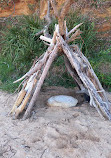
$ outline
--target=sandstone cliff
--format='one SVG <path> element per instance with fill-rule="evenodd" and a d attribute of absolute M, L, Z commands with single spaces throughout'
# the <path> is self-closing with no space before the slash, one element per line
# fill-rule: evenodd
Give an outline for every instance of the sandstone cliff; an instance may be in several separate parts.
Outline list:
<path fill-rule="evenodd" d="M 96 29 L 97 27 L 98 32 L 103 32 L 103 35 L 101 36 L 111 38 L 111 1 L 109 0 L 105 0 L 104 2 L 101 0 L 102 1 L 98 8 L 97 9 L 93 6 L 90 5 L 87 0 L 82 0 L 84 1 L 78 0 L 78 2 L 71 6 L 75 9 L 79 8 L 80 9 L 82 14 L 89 16 L 90 19 L 95 20 L 96 24 Z M 45 15 L 47 11 L 47 0 L 41 0 L 40 2 L 37 0 L 15 0 L 14 5 L 13 3 L 9 3 L 9 6 L 3 8 L 2 6 L 0 9 L 0 17 L 7 17 L 11 15 L 14 16 L 19 15 L 23 15 L 23 14 L 27 15 L 38 11 L 41 19 L 42 18 L 45 16 Z M 60 7 L 65 0 L 57 0 L 58 4 Z M 40 13 L 39 11 L 40 9 Z"/>

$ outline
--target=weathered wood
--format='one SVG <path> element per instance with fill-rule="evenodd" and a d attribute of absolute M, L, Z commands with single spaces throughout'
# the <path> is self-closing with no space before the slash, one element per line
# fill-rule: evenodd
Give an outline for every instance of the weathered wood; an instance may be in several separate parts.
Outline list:
<path fill-rule="evenodd" d="M 27 92 L 21 104 L 15 111 L 15 117 L 17 118 L 19 114 L 23 111 L 27 104 L 30 99 L 33 92 L 33 88 L 34 89 L 37 82 L 37 80 L 35 74 L 34 75 L 31 76 L 29 80 L 25 89 Z M 39 74 L 37 73 L 36 73 L 37 76 Z"/>
<path fill-rule="evenodd" d="M 41 35 L 40 38 L 42 40 L 46 42 L 49 42 L 51 47 L 52 46 L 56 43 L 56 38 L 57 34 L 59 31 L 59 25 L 55 24 L 55 31 L 54 31 L 52 39 L 51 38 L 47 38 L 47 37 Z"/>
<path fill-rule="evenodd" d="M 64 37 L 65 40 L 66 36 L 66 32 L 64 23 L 64 19 L 69 10 L 70 7 L 72 2 L 74 1 L 72 0 L 66 0 L 61 10 L 60 12 L 60 10 L 58 11 L 57 5 L 55 0 L 50 0 L 52 7 L 53 8 L 55 17 L 58 19 L 59 29 L 59 33 L 60 33 L 62 37 Z"/>
<path fill-rule="evenodd" d="M 47 5 L 48 7 L 46 16 L 43 18 L 45 19 L 47 23 L 43 29 L 37 33 L 36 32 L 35 36 L 40 36 L 38 35 L 44 34 L 44 36 L 49 37 L 50 35 L 48 31 L 48 28 L 51 22 L 50 11 L 50 1 L 48 0 L 47 3 Z"/>
<path fill-rule="evenodd" d="M 109 103 L 107 98 L 106 95 L 105 91 L 102 86 L 95 73 L 90 64 L 88 60 L 83 54 L 83 52 L 82 54 L 80 50 L 77 45 L 78 54 L 81 56 L 82 56 L 83 62 L 88 64 L 86 65 L 88 66 L 90 71 L 91 72 L 87 71 L 88 78 L 89 76 L 91 80 L 94 84 L 97 90 L 97 91 L 101 97 L 102 97 L 103 101 L 107 102 L 107 107 L 109 110 Z"/>
<path fill-rule="evenodd" d="M 25 78 L 30 76 L 42 67 L 42 66 L 46 61 L 48 57 L 49 56 L 51 51 L 53 50 L 53 46 L 50 46 L 47 50 L 43 57 L 29 70 L 26 74 L 19 79 L 13 82 L 16 83 L 24 79 Z"/>
<path fill-rule="evenodd" d="M 50 43 L 52 42 L 52 39 L 44 36 L 42 35 L 41 34 L 40 39 Z"/>
<path fill-rule="evenodd" d="M 48 26 L 51 22 L 50 11 L 50 1 L 48 0 L 47 3 L 48 7 L 46 17 L 45 15 L 45 20 L 48 22 Z"/>
<path fill-rule="evenodd" d="M 78 29 L 67 41 L 68 43 L 74 41 L 76 39 L 81 38 L 79 36 L 82 32 Z"/>
<path fill-rule="evenodd" d="M 99 112 L 100 112 L 102 116 L 106 117 L 107 119 L 111 120 L 111 114 L 108 108 L 107 102 L 104 102 L 102 98 L 99 93 L 98 93 L 94 83 L 92 81 L 87 75 L 87 71 L 82 71 L 81 66 L 85 64 L 84 63 L 83 61 L 85 60 L 82 58 L 83 54 L 81 52 L 82 56 L 79 56 L 78 52 L 76 51 L 74 52 L 68 45 L 60 35 L 59 36 L 59 40 L 62 46 L 63 50 L 65 54 L 69 60 L 73 68 L 75 69 L 81 80 L 90 93 L 91 97 L 92 95 L 93 100 L 92 102 L 93 106 L 95 106 L 98 111 Z M 86 64 L 87 64 L 88 71 L 92 71 L 91 70 L 90 68 L 89 70 L 89 65 L 91 69 L 91 65 L 89 63 L 85 63 Z M 99 82 L 99 84 L 98 87 L 100 84 Z"/>
<path fill-rule="evenodd" d="M 27 118 L 28 117 L 29 117 L 31 111 L 36 100 L 38 96 L 42 85 L 44 81 L 48 71 L 53 61 L 57 55 L 58 49 L 58 44 L 56 44 L 51 54 L 50 55 L 48 60 L 46 64 L 42 74 L 38 82 L 34 93 L 28 107 L 24 115 L 23 120 Z"/>
<path fill-rule="evenodd" d="M 10 113 L 11 114 L 13 114 L 17 108 L 21 103 L 22 102 L 24 97 L 25 97 L 26 93 L 25 89 L 22 89 L 19 93 L 19 94 L 12 109 Z"/>
<path fill-rule="evenodd" d="M 65 32 L 67 39 L 68 37 L 67 38 L 68 33 L 68 29 L 66 23 L 66 19 L 64 22 L 64 25 L 66 33 Z"/>
<path fill-rule="evenodd" d="M 70 31 L 68 31 L 70 32 L 66 35 L 69 36 L 79 28 L 83 23 L 81 23 L 77 25 Z"/>
<path fill-rule="evenodd" d="M 85 88 L 77 73 L 74 68 L 73 69 L 67 57 L 65 55 L 64 58 L 65 65 L 67 69 L 67 70 L 73 79 L 74 79 L 78 86 L 79 86 L 80 90 L 84 90 Z"/>
<path fill-rule="evenodd" d="M 64 19 L 65 17 L 68 12 L 72 2 L 74 1 L 72 0 L 66 0 L 61 10 L 60 14 L 58 18 L 59 30 L 60 35 L 65 39 L 66 39 L 66 33 Z"/>
<path fill-rule="evenodd" d="M 17 118 L 22 111 L 23 111 L 29 100 L 31 95 L 30 93 L 27 93 L 22 103 L 15 111 L 15 118 Z"/>

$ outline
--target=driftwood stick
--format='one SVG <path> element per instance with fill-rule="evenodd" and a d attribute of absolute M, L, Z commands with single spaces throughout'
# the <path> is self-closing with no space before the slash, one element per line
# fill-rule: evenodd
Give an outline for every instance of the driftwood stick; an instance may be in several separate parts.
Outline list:
<path fill-rule="evenodd" d="M 54 31 L 52 39 L 45 36 L 42 36 L 41 34 L 40 38 L 41 40 L 51 43 L 49 44 L 53 46 L 56 42 L 56 38 L 57 34 L 59 31 L 59 27 L 56 23 L 55 26 L 55 31 Z M 47 44 L 46 42 L 45 44 Z"/>
<path fill-rule="evenodd" d="M 79 28 L 83 23 L 81 23 L 77 25 L 66 35 L 69 36 Z"/>
<path fill-rule="evenodd" d="M 96 109 L 101 118 L 105 119 L 104 118 L 103 115 L 100 110 L 97 106 L 95 100 L 94 102 L 93 96 L 92 98 L 93 100 L 92 104 L 93 102 L 92 106 L 93 105 Z M 92 93 L 91 95 L 92 96 Z"/>
<path fill-rule="evenodd" d="M 37 57 L 35 58 L 32 66 L 30 69 L 31 70 L 35 65 L 35 64 L 43 58 L 46 52 L 42 54 L 39 58 Z"/>
<path fill-rule="evenodd" d="M 64 20 L 65 17 L 68 12 L 73 1 L 74 0 L 66 0 L 63 7 L 62 8 L 60 14 L 60 18 Z"/>
<path fill-rule="evenodd" d="M 44 36 L 42 34 L 40 37 L 41 40 L 51 43 L 52 41 L 52 39 Z"/>
<path fill-rule="evenodd" d="M 29 116 L 35 102 L 38 96 L 42 85 L 44 81 L 48 71 L 53 61 L 57 55 L 58 49 L 58 44 L 56 44 L 51 54 L 50 55 L 48 60 L 46 64 L 42 74 L 38 82 L 34 93 L 28 107 L 24 115 L 23 120 L 24 120 Z"/>
<path fill-rule="evenodd" d="M 108 108 L 107 107 L 107 102 L 104 102 L 102 98 L 98 93 L 90 79 L 87 77 L 87 82 L 89 87 L 88 88 L 90 92 L 93 99 L 93 106 L 96 108 L 100 115 L 101 116 L 110 120 L 111 120 L 111 114 Z"/>
<path fill-rule="evenodd" d="M 27 75 L 26 74 L 19 79 L 13 82 L 14 83 L 16 83 L 24 79 Z"/>
<path fill-rule="evenodd" d="M 56 42 L 56 38 L 57 34 L 59 31 L 59 25 L 57 24 L 55 24 L 55 31 L 54 31 L 52 40 L 51 45 L 54 45 Z"/>
<path fill-rule="evenodd" d="M 35 66 L 32 67 L 29 71 L 30 72 L 27 72 L 24 76 L 19 79 L 13 82 L 16 83 L 24 79 L 25 78 L 30 76 L 42 67 L 42 66 L 46 61 L 49 55 L 53 48 L 53 46 L 50 46 L 47 50 L 42 59 L 38 61 L 35 65 Z"/>
<path fill-rule="evenodd" d="M 36 33 L 35 36 L 39 36 L 39 35 L 43 34 L 44 30 L 43 28 L 42 30 Z"/>
<path fill-rule="evenodd" d="M 51 45 L 54 45 L 56 43 L 56 39 L 57 33 L 55 30 L 54 33 L 52 40 Z"/>
<path fill-rule="evenodd" d="M 11 114 L 15 112 L 16 112 L 18 106 L 20 106 L 20 105 L 24 99 L 24 98 L 27 94 L 27 92 L 31 87 L 32 85 L 31 84 L 35 75 L 34 73 L 24 84 L 22 89 L 19 93 L 15 103 L 10 113 Z"/>
<path fill-rule="evenodd" d="M 92 95 L 90 91 L 88 89 L 88 91 L 90 98 L 90 106 L 94 106 L 95 107 L 94 101 Z"/>
<path fill-rule="evenodd" d="M 70 48 L 61 36 L 59 34 L 59 40 L 62 46 L 63 50 L 65 54 L 69 60 L 73 68 L 75 68 L 75 69 L 81 80 L 89 91 L 93 98 L 93 106 L 97 106 L 95 107 L 99 109 L 97 110 L 100 111 L 104 117 L 105 117 L 110 120 L 111 120 L 111 114 L 108 108 L 106 107 L 108 107 L 107 102 L 104 102 L 102 98 L 97 91 L 97 89 L 96 89 L 94 84 L 87 75 L 87 73 L 83 71 L 82 71 L 81 67 L 82 63 L 81 64 L 82 60 L 79 59 L 82 57 L 78 56 L 78 53 L 77 52 L 73 52 L 72 48 L 71 50 Z M 88 69 L 89 71 L 91 70 L 89 69 Z M 91 65 L 90 66 L 91 68 Z"/>
<path fill-rule="evenodd" d="M 67 43 L 74 41 L 76 39 L 78 39 L 78 37 L 82 32 L 78 29 L 67 41 Z"/>
<path fill-rule="evenodd" d="M 68 71 L 71 76 L 76 82 L 80 89 L 83 90 L 85 89 L 83 84 L 80 79 L 76 71 L 74 70 L 76 69 L 73 69 L 69 61 L 65 55 L 64 57 L 65 65 Z"/>
<path fill-rule="evenodd" d="M 48 23 L 48 26 L 51 22 L 50 11 L 50 1 L 49 0 L 47 1 L 48 5 L 47 3 L 48 7 L 47 9 L 47 13 L 45 17 L 45 18 Z"/>
<path fill-rule="evenodd" d="M 33 89 L 35 86 L 37 82 L 36 76 L 35 77 L 33 75 L 32 80 L 30 80 L 30 82 L 27 83 L 28 88 L 27 88 L 27 94 L 25 95 L 25 98 L 23 99 L 22 104 L 15 110 L 15 116 L 17 118 L 19 114 L 22 112 L 27 104 L 31 96 L 32 95 Z M 33 78 L 34 77 L 34 78 Z"/>
<path fill-rule="evenodd" d="M 55 0 L 50 0 L 50 2 L 52 6 L 54 13 L 54 14 L 56 17 L 57 19 L 59 16 L 57 5 Z"/>
<path fill-rule="evenodd" d="M 84 93 L 88 95 L 89 96 L 88 90 L 85 88 L 83 84 L 76 71 L 73 67 L 72 69 L 72 66 L 66 56 L 64 56 L 65 65 L 67 69 L 67 70 L 71 76 L 76 82 L 80 90 L 75 93 L 80 93 L 80 94 Z"/>
<path fill-rule="evenodd" d="M 39 32 L 34 35 L 37 36 L 38 36 L 42 34 L 46 35 L 47 33 L 49 36 L 48 29 L 48 28 L 51 22 L 50 11 L 50 1 L 48 0 L 47 3 L 48 3 L 48 7 L 46 16 L 43 18 L 45 19 L 47 23 L 43 29 Z"/>
<path fill-rule="evenodd" d="M 66 23 L 66 19 L 64 22 L 64 27 L 66 31 L 66 36 L 67 38 L 68 31 Z"/>
<path fill-rule="evenodd" d="M 44 44 L 48 46 L 50 46 L 50 44 L 44 41 L 43 42 Z"/>
<path fill-rule="evenodd" d="M 49 38 L 50 34 L 48 32 L 48 28 L 50 24 L 49 22 L 43 29 L 35 34 L 35 36 L 40 36 L 38 35 L 44 34 L 46 37 L 46 34 Z"/>
<path fill-rule="evenodd" d="M 30 93 L 27 93 L 22 103 L 15 111 L 15 118 L 17 118 L 19 114 L 23 111 L 29 100 L 31 95 Z"/>
<path fill-rule="evenodd" d="M 88 60 L 81 52 L 78 46 L 76 45 L 77 50 L 80 56 L 82 56 L 83 61 L 86 62 L 89 68 L 90 72 L 88 70 L 87 73 L 88 77 L 89 77 L 95 86 L 99 95 L 102 97 L 103 101 L 104 101 L 108 104 L 106 104 L 108 111 L 109 109 L 109 102 L 106 96 L 105 90 L 103 88 L 96 75 L 90 64 Z"/>
<path fill-rule="evenodd" d="M 77 50 L 80 55 L 81 55 L 83 60 L 85 61 L 83 62 L 86 62 L 89 68 L 90 72 L 90 76 L 92 83 L 93 81 L 99 94 L 103 99 L 106 103 L 107 101 L 107 107 L 109 110 L 109 104 L 108 100 L 106 96 L 105 90 L 103 88 L 96 75 L 90 64 L 88 60 L 81 52 L 77 45 L 76 46 Z M 88 76 L 89 74 L 87 70 Z"/>
<path fill-rule="evenodd" d="M 22 89 L 19 93 L 19 94 L 13 107 L 10 113 L 11 114 L 13 114 L 17 108 L 21 103 L 26 94 L 26 93 L 25 89 Z"/>

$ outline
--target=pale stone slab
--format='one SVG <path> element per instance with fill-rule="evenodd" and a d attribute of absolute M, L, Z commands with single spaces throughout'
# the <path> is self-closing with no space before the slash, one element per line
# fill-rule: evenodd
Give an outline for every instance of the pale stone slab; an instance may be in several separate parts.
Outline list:
<path fill-rule="evenodd" d="M 52 97 L 48 99 L 47 104 L 50 106 L 57 106 L 66 108 L 76 106 L 78 102 L 78 100 L 70 96 L 63 95 L 59 95 L 57 96 L 52 96 Z"/>

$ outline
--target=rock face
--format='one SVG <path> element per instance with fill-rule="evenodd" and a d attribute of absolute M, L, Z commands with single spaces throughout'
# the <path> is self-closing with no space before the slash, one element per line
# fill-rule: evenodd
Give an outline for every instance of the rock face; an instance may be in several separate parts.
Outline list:
<path fill-rule="evenodd" d="M 46 103 L 50 106 L 57 106 L 65 108 L 76 106 L 78 102 L 78 100 L 70 96 L 60 95 L 56 96 L 53 96 L 47 100 L 49 101 Z"/>
<path fill-rule="evenodd" d="M 73 6 L 77 9 L 80 10 L 81 14 L 82 14 L 89 17 L 89 19 L 95 20 L 95 26 L 97 31 L 103 33 L 102 36 L 103 37 L 106 39 L 109 38 L 111 39 L 111 0 L 104 0 L 106 1 L 100 0 L 100 6 L 96 9 L 95 7 L 91 7 L 91 3 L 89 6 L 90 1 L 86 0 L 80 1 L 82 0 L 78 0 L 76 3 L 74 0 L 74 3 L 76 4 L 72 5 L 73 8 Z M 8 5 L 6 5 L 7 3 L 7 1 L 2 1 L 4 2 L 0 4 L 0 17 L 7 17 L 11 15 L 13 16 L 20 15 L 28 15 L 32 13 L 39 12 L 40 12 L 40 18 L 43 19 L 47 12 L 47 0 L 39 0 L 41 1 L 35 0 L 16 0 L 10 1 L 12 0 L 8 0 Z M 65 0 L 56 0 L 58 4 L 58 7 L 61 7 Z M 13 4 L 13 1 L 15 2 Z M 78 8 L 79 6 L 80 8 L 80 9 Z M 93 1 L 92 2 L 93 4 Z"/>
<path fill-rule="evenodd" d="M 11 16 L 24 15 L 28 15 L 36 11 L 38 7 L 38 1 L 34 0 L 6 0 L 8 1 L 3 1 L 3 3 L 0 3 L 0 17 L 7 17 Z"/>

